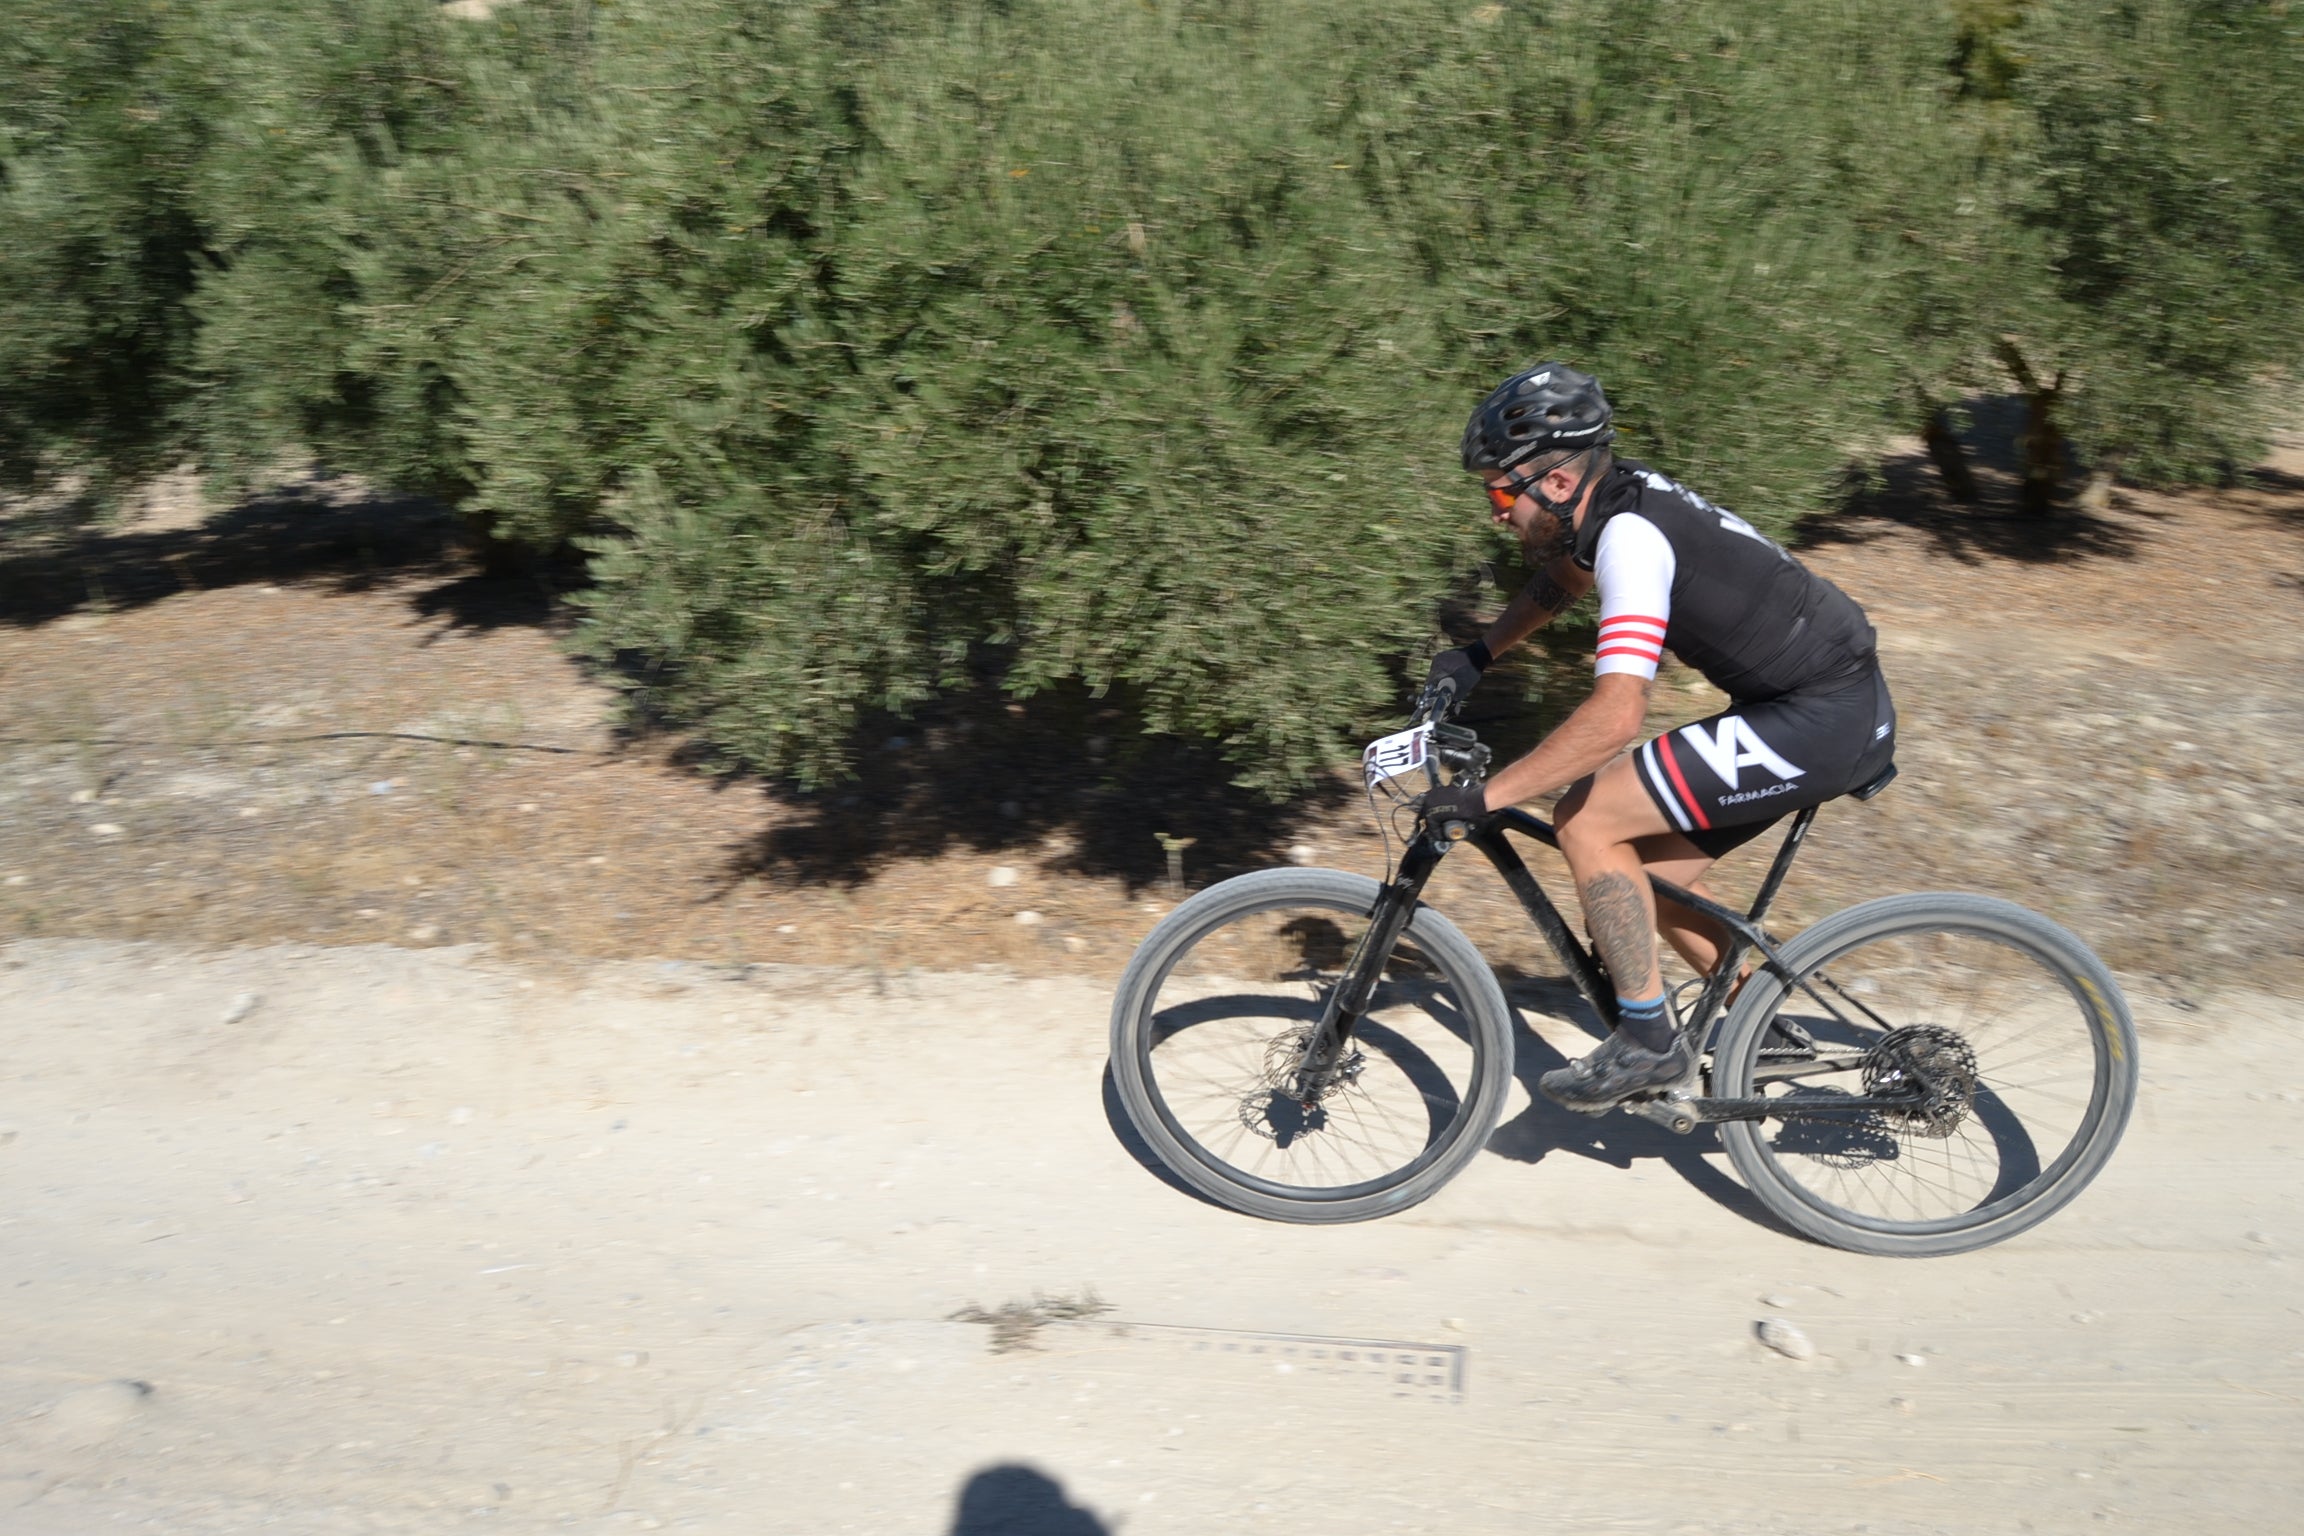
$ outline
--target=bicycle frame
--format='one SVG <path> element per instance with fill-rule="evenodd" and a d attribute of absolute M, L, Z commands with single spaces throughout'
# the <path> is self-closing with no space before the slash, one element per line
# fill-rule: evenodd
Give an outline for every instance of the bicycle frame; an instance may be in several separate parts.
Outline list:
<path fill-rule="evenodd" d="M 1558 849 L 1558 837 L 1552 825 L 1517 808 L 1508 808 L 1466 839 L 1489 859 L 1603 1022 L 1613 1028 L 1617 1022 L 1616 993 L 1598 957 L 1570 930 L 1561 913 L 1504 834 L 1511 830 Z M 1818 812 L 1813 805 L 1797 813 L 1748 912 L 1741 913 L 1654 875 L 1648 876 L 1655 895 L 1718 921 L 1729 936 L 1722 959 L 1705 982 L 1683 1025 L 1692 1045 L 1701 1052 L 1748 949 L 1759 951 L 1768 967 L 1791 979 L 1782 969 L 1775 945 L 1760 926 Z"/>
<path fill-rule="evenodd" d="M 1550 824 L 1517 808 L 1504 810 L 1464 840 L 1487 856 L 1603 1022 L 1613 1028 L 1617 1021 L 1616 995 L 1599 958 L 1575 934 L 1504 833 L 1512 830 L 1557 849 L 1558 836 Z M 1322 1064 L 1313 1060 L 1324 1037 L 1340 1050 L 1369 1005 L 1386 961 L 1412 916 L 1422 890 L 1450 846 L 1421 835 L 1405 851 L 1397 876 L 1383 891 L 1369 927 L 1308 1048 L 1303 1069 L 1316 1075 Z M 1695 1049 L 1702 1050 L 1747 949 L 1760 951 L 1768 967 L 1791 981 L 1772 942 L 1760 925 L 1818 811 L 1813 806 L 1798 812 L 1748 913 L 1741 913 L 1656 876 L 1648 877 L 1656 895 L 1715 919 L 1730 935 L 1722 961 L 1707 980 L 1684 1026 Z"/>

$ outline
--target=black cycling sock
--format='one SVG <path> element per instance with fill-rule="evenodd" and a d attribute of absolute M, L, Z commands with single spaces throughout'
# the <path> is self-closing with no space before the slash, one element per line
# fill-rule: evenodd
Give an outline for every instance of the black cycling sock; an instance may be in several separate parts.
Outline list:
<path fill-rule="evenodd" d="M 1670 1050 L 1674 1042 L 1675 1028 L 1666 1005 L 1665 995 L 1661 993 L 1650 999 L 1636 1000 L 1618 997 L 1619 1026 L 1628 1037 L 1648 1050 L 1662 1052 Z"/>

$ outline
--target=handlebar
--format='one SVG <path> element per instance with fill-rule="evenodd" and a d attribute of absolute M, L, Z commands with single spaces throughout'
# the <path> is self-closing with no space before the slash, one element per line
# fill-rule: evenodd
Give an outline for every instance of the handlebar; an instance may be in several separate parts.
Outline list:
<path fill-rule="evenodd" d="M 1479 740 L 1472 728 L 1451 723 L 1451 717 L 1463 706 L 1463 695 L 1428 686 L 1418 696 L 1409 722 L 1411 727 L 1432 724 L 1432 760 L 1449 770 L 1453 780 L 1477 783 L 1485 781 L 1493 750 Z M 1444 824 L 1430 829 L 1446 842 L 1460 841 L 1470 831 L 1470 824 L 1452 817 Z M 1427 773 L 1436 789 L 1441 783 L 1438 773 L 1428 765 Z"/>

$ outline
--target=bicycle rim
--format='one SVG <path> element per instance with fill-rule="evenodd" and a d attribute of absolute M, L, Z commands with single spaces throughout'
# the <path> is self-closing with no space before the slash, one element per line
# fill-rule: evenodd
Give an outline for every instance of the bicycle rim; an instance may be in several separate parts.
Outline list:
<path fill-rule="evenodd" d="M 1312 894 L 1276 899 L 1228 915 L 1181 943 L 1152 986 L 1134 1048 L 1146 1100 L 1169 1138 L 1207 1176 L 1193 1181 L 1231 1203 L 1229 1190 L 1247 1191 L 1260 1214 L 1290 1215 L 1283 1205 L 1343 1205 L 1411 1186 L 1433 1186 L 1475 1151 L 1496 1111 L 1492 1060 L 1467 1000 L 1480 981 L 1413 927 L 1394 948 L 1368 1010 L 1328 1079 L 1307 1089 L 1300 1076 L 1305 1050 L 1369 925 L 1366 905 Z"/>
<path fill-rule="evenodd" d="M 1868 1069 L 1751 1086 L 1754 1068 L 1793 1058 L 1785 1035 L 1762 1026 L 1744 1030 L 1724 1053 L 1722 1092 L 1771 1100 L 1771 1119 L 1735 1127 L 1729 1150 L 1763 1199 L 1797 1226 L 1836 1244 L 1877 1252 L 1944 1253 L 1979 1246 L 2030 1226 L 2077 1193 L 2103 1162 L 2124 1123 L 2133 1088 L 2133 1040 L 2108 976 L 2059 928 L 2002 904 L 1955 898 L 1954 906 L 1861 926 L 1796 962 L 1809 989 L 1788 994 L 1773 1015 L 1807 1030 L 1822 1056 L 1867 1054 Z M 1900 1084 L 1929 1090 L 1907 1108 L 1837 1111 L 1834 1102 L 1894 1093 Z"/>

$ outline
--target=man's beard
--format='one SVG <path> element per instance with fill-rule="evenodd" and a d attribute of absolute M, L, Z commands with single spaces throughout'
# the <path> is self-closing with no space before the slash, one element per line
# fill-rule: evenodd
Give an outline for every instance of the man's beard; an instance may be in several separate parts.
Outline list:
<path fill-rule="evenodd" d="M 1569 552 L 1572 535 L 1570 520 L 1540 511 L 1538 518 L 1531 521 L 1521 539 L 1525 561 L 1532 568 L 1540 568 Z"/>

